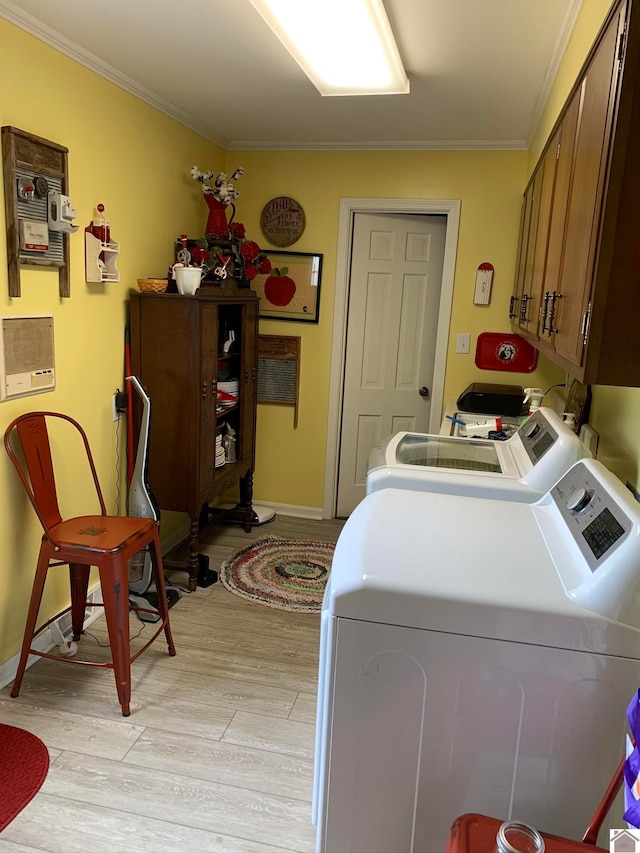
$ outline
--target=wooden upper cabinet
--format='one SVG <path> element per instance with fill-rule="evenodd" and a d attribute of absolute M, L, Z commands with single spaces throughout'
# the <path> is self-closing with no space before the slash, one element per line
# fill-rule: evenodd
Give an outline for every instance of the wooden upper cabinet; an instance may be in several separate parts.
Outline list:
<path fill-rule="evenodd" d="M 600 221 L 600 209 L 605 185 L 617 70 L 616 61 L 620 23 L 617 15 L 606 30 L 580 86 L 580 103 L 570 189 L 566 217 L 564 247 L 560 279 L 557 288 L 558 295 L 553 319 L 554 351 L 580 369 L 582 364 L 585 341 L 586 314 L 590 300 Z"/>
<path fill-rule="evenodd" d="M 640 385 L 640 286 L 640 222 L 635 211 L 640 190 L 640 0 L 620 0 L 613 5 L 554 128 L 525 194 L 523 226 L 528 204 L 537 215 L 535 230 L 529 222 L 527 238 L 522 234 L 515 298 L 529 295 L 528 309 L 538 304 L 538 324 L 531 312 L 512 317 L 513 327 L 570 374 L 587 384 Z M 530 201 L 527 194 L 532 186 L 539 197 Z"/>

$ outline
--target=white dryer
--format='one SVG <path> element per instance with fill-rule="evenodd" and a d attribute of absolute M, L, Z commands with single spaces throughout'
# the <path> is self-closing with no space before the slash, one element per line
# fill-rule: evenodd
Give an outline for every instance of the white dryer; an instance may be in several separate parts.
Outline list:
<path fill-rule="evenodd" d="M 366 497 L 346 522 L 338 541 L 322 609 L 313 819 L 318 823 L 317 851 L 386 851 L 444 851 L 449 826 L 459 814 L 473 812 L 523 820 L 546 832 L 579 838 L 624 752 L 625 710 L 640 681 L 640 506 L 620 482 L 594 459 L 578 461 L 549 492 L 534 503 L 385 488 Z"/>
<path fill-rule="evenodd" d="M 536 500 L 554 485 L 573 463 L 589 454 L 573 431 L 569 429 L 551 409 L 541 407 L 523 423 L 511 438 L 501 441 L 401 432 L 389 437 L 371 451 L 368 463 L 367 494 L 386 488 L 394 488 L 492 497 L 529 502 Z"/>

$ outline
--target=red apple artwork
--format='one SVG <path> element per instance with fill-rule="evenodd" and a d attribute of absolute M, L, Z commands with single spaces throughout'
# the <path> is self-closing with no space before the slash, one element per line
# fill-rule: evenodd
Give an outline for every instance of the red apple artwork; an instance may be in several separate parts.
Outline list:
<path fill-rule="evenodd" d="M 273 268 L 266 280 L 264 290 L 266 299 L 274 306 L 283 307 L 289 304 L 295 295 L 296 287 L 294 280 L 287 275 L 288 267 Z"/>

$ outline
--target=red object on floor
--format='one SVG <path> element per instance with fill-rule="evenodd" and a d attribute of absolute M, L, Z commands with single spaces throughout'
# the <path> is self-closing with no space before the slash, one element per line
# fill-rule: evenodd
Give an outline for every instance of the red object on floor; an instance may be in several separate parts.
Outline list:
<path fill-rule="evenodd" d="M 532 372 L 536 368 L 538 351 L 519 335 L 515 334 L 486 332 L 478 335 L 476 347 L 475 362 L 476 366 L 482 369 L 528 373 Z"/>
<path fill-rule="evenodd" d="M 494 853 L 497 832 L 503 821 L 499 819 L 477 814 L 465 814 L 455 820 L 451 827 L 445 853 Z M 580 841 L 573 840 L 541 832 L 545 845 L 545 853 L 609 853 L 602 848 Z"/>
<path fill-rule="evenodd" d="M 625 759 L 622 758 L 604 794 L 594 813 L 581 841 L 574 840 L 540 832 L 545 844 L 545 853 L 607 853 L 606 849 L 594 846 L 603 822 L 615 800 L 623 782 L 623 772 Z M 445 853 L 493 853 L 497 834 L 503 820 L 478 814 L 469 813 L 458 817 L 451 826 L 447 842 Z"/>
<path fill-rule="evenodd" d="M 24 730 L 8 725 L 0 724 L 0 832 L 20 813 L 36 794 L 45 780 L 49 766 L 49 753 L 44 743 L 34 735 Z"/>

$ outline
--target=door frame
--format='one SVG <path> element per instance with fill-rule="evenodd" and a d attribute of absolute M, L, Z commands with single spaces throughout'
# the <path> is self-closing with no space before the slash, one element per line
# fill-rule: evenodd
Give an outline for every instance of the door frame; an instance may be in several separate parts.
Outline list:
<path fill-rule="evenodd" d="M 340 204 L 336 267 L 336 277 L 328 417 L 323 510 L 323 518 L 334 518 L 337 496 L 338 456 L 341 422 L 344 379 L 344 364 L 346 352 L 347 316 L 354 217 L 358 213 L 378 212 L 391 214 L 446 215 L 447 219 L 440 299 L 438 316 L 433 385 L 431 392 L 430 432 L 439 432 L 444 392 L 444 384 L 451 312 L 461 204 L 460 200 L 365 198 L 342 198 Z"/>

